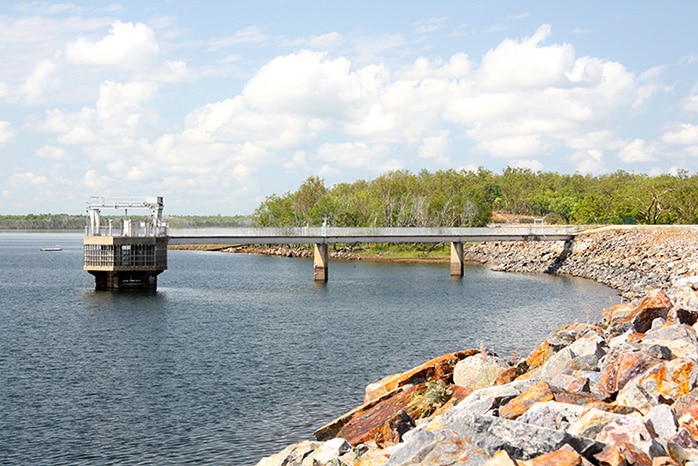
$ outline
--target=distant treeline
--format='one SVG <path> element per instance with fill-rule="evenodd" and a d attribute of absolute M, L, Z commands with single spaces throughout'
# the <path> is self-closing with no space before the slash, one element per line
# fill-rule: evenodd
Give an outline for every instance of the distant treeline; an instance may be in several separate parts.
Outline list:
<path fill-rule="evenodd" d="M 86 224 L 85 215 L 53 214 L 30 214 L 26 215 L 0 215 L 0 229 L 11 230 L 82 230 Z"/>
<path fill-rule="evenodd" d="M 219 215 L 215 216 L 170 216 L 165 219 L 170 228 L 203 228 L 246 227 L 253 225 L 253 220 L 251 216 L 235 215 L 237 216 L 226 216 Z"/>
<path fill-rule="evenodd" d="M 321 226 L 325 220 L 331 226 L 386 227 L 455 226 L 481 226 L 503 219 L 524 219 L 543 218 L 549 224 L 612 224 L 617 223 L 660 224 L 698 224 L 698 174 L 691 175 L 682 169 L 675 175 L 652 176 L 621 171 L 598 176 L 534 171 L 527 169 L 505 168 L 500 175 L 481 168 L 475 171 L 451 170 L 431 172 L 423 170 L 416 174 L 406 170 L 392 171 L 369 181 L 362 180 L 326 187 L 322 178 L 310 177 L 294 192 L 288 192 L 282 195 L 272 194 L 261 203 L 252 216 L 170 216 L 165 219 L 171 228 L 190 228 L 256 226 Z M 0 215 L 0 229 L 26 230 L 41 229 L 84 229 L 86 216 L 61 214 L 24 215 Z"/>
<path fill-rule="evenodd" d="M 688 171 L 680 171 L 675 175 L 650 176 L 622 171 L 598 176 L 534 171 L 527 169 L 505 168 L 500 175 L 481 168 L 476 171 L 452 170 L 431 172 L 424 170 L 416 174 L 405 170 L 389 172 L 373 180 L 339 184 L 328 188 L 320 177 L 310 177 L 294 192 L 270 196 L 254 211 L 255 224 L 262 226 L 319 226 L 326 220 L 333 226 L 384 226 L 388 227 L 451 226 L 482 226 L 500 218 L 544 218 L 547 224 L 609 224 L 627 223 L 650 224 L 698 224 L 698 175 L 689 176 Z"/>
<path fill-rule="evenodd" d="M 30 214 L 28 215 L 0 215 L 0 230 L 83 230 L 88 218 L 84 215 L 56 214 Z M 165 220 L 170 228 L 195 228 L 248 226 L 252 224 L 251 216 L 218 216 L 169 216 Z M 104 225 L 109 219 L 118 220 L 121 216 L 103 216 Z M 128 216 L 133 219 L 147 220 L 145 216 Z"/>

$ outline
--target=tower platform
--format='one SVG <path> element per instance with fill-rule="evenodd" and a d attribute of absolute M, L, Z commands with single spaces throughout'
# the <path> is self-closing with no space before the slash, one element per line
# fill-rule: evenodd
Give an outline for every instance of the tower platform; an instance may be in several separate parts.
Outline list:
<path fill-rule="evenodd" d="M 84 269 L 95 277 L 95 290 L 119 290 L 126 289 L 157 290 L 157 276 L 167 269 L 167 247 L 169 239 L 162 219 L 163 201 L 160 197 L 140 201 L 128 199 L 110 200 L 101 197 L 90 199 L 87 209 L 90 215 L 90 223 L 86 228 L 86 235 L 83 240 L 84 260 Z M 116 221 L 109 219 L 106 225 L 102 225 L 101 212 L 104 208 L 124 209 L 124 216 Z M 144 221 L 128 217 L 128 209 L 151 209 L 150 220 Z"/>

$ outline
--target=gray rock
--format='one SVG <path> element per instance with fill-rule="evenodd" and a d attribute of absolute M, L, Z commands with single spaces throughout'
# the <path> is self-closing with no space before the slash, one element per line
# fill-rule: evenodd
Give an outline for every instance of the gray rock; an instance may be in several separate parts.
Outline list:
<path fill-rule="evenodd" d="M 646 454 L 650 457 L 661 455 L 664 451 L 662 446 L 654 441 L 645 424 L 639 414 L 635 413 L 621 417 L 615 420 L 606 425 L 596 437 L 598 441 L 615 446 L 621 450 L 626 444 L 630 444 Z"/>
<path fill-rule="evenodd" d="M 659 345 L 664 346 L 670 349 L 674 357 L 687 357 L 698 361 L 698 338 L 694 329 L 690 326 L 682 324 L 676 324 L 662 327 L 658 329 L 653 329 L 647 332 L 642 342 L 643 347 L 648 347 L 652 345 Z"/>
<path fill-rule="evenodd" d="M 303 459 L 304 459 L 321 445 L 321 442 L 313 441 L 303 441 L 289 446 L 280 452 L 262 459 L 257 464 L 257 466 L 303 466 Z"/>
<path fill-rule="evenodd" d="M 491 455 L 475 443 L 469 442 L 457 432 L 450 430 L 443 429 L 436 431 L 430 431 L 424 430 L 419 433 L 414 440 L 404 443 L 396 448 L 388 461 L 387 466 L 429 465 L 427 466 L 450 465 L 456 463 L 461 463 L 460 458 L 467 458 L 467 466 L 481 466 L 485 464 Z"/>
<path fill-rule="evenodd" d="M 653 396 L 637 383 L 637 378 L 627 383 L 618 393 L 616 397 L 616 404 L 620 406 L 624 406 L 633 408 L 643 414 L 647 414 L 658 402 L 657 398 Z"/>
<path fill-rule="evenodd" d="M 645 424 L 650 428 L 661 438 L 667 440 L 672 438 L 677 432 L 677 427 L 673 412 L 670 406 L 664 404 L 660 404 L 653 407 L 644 417 Z"/>
<path fill-rule="evenodd" d="M 551 356 L 529 379 L 536 381 L 553 379 L 560 374 L 573 374 L 578 370 L 587 371 L 596 367 L 599 361 L 606 353 L 606 346 L 603 338 L 594 331 L 589 331 L 566 347 Z"/>
<path fill-rule="evenodd" d="M 505 385 L 489 387 L 477 390 L 468 396 L 452 409 L 453 412 L 462 411 L 468 411 L 479 414 L 484 414 L 491 410 L 496 409 L 518 395 L 533 383 L 525 381 L 523 382 L 513 382 Z"/>
<path fill-rule="evenodd" d="M 671 360 L 673 357 L 671 350 L 668 347 L 657 344 L 651 344 L 642 350 L 650 356 L 662 360 Z"/>
<path fill-rule="evenodd" d="M 571 423 L 566 431 L 572 435 L 594 439 L 603 428 L 609 423 L 622 417 L 623 415 L 612 413 L 595 408 L 591 408 L 575 421 Z"/>
<path fill-rule="evenodd" d="M 657 330 L 661 328 L 665 323 L 665 319 L 661 318 L 662 317 L 657 317 L 652 321 L 651 326 L 651 330 Z"/>
<path fill-rule="evenodd" d="M 431 466 L 446 465 L 462 462 L 463 454 L 474 454 L 472 462 L 464 463 L 475 465 L 483 464 L 484 460 L 499 450 L 504 450 L 514 459 L 526 460 L 548 452 L 555 451 L 567 443 L 579 453 L 588 458 L 602 449 L 602 445 L 592 440 L 574 436 L 565 432 L 496 417 L 480 415 L 466 411 L 453 412 L 449 411 L 442 416 L 439 429 L 431 429 L 426 425 L 412 431 L 403 444 L 396 448 L 388 462 L 388 466 L 427 464 Z M 432 461 L 428 463 L 424 460 L 431 455 Z"/>
<path fill-rule="evenodd" d="M 492 386 L 497 378 L 508 368 L 507 364 L 496 356 L 490 355 L 486 354 L 468 357 L 460 361 L 455 365 L 453 375 L 453 380 L 456 385 L 476 390 L 482 388 Z"/>
<path fill-rule="evenodd" d="M 672 283 L 672 287 L 689 287 L 694 290 L 698 290 L 698 276 L 689 276 L 687 277 L 683 277 L 676 280 Z"/>
<path fill-rule="evenodd" d="M 553 401 L 535 403 L 530 409 L 517 419 L 521 422 L 557 430 L 566 430 L 569 425 L 581 417 L 585 409 L 583 406 L 566 403 L 561 403 Z"/>

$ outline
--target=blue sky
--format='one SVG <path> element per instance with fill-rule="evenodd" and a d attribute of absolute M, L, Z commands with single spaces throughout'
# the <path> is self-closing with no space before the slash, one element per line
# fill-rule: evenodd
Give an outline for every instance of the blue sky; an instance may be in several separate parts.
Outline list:
<path fill-rule="evenodd" d="M 498 173 L 507 166 L 565 173 L 602 174 L 620 170 L 654 175 L 698 170 L 698 33 L 695 27 L 697 1 L 393 1 L 142 1 L 2 2 L 0 17 L 0 214 L 81 213 L 89 196 L 128 197 L 163 195 L 167 214 L 249 214 L 269 195 L 294 191 L 309 175 L 323 178 L 327 186 L 376 177 L 390 170 L 488 169 Z"/>

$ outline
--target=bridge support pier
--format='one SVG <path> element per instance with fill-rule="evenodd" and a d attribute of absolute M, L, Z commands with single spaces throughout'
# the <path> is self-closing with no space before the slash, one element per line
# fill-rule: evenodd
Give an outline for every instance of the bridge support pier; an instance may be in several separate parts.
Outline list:
<path fill-rule="evenodd" d="M 328 282 L 328 258 L 329 260 L 328 243 L 320 243 L 314 245 L 314 281 Z"/>
<path fill-rule="evenodd" d="M 450 250 L 450 275 L 453 277 L 463 277 L 464 273 L 464 250 L 462 242 L 452 242 Z"/>

